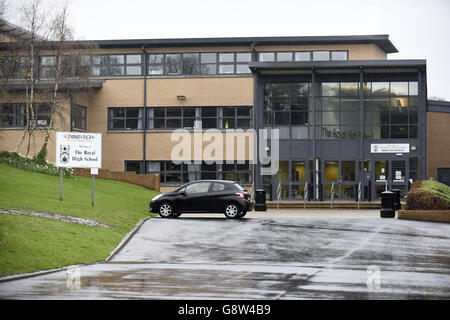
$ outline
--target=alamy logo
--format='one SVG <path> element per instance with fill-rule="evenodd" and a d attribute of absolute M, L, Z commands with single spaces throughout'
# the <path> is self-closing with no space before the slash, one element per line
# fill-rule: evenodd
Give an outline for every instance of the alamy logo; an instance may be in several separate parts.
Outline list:
<path fill-rule="evenodd" d="M 80 280 L 81 276 L 81 272 L 79 267 L 76 267 L 65 270 L 68 277 L 66 283 L 67 288 L 70 289 L 81 289 L 81 282 Z"/>
<path fill-rule="evenodd" d="M 381 288 L 381 271 L 379 267 L 374 265 L 372 265 L 367 268 L 367 274 L 369 274 L 369 276 L 366 283 L 369 290 L 380 290 Z"/>

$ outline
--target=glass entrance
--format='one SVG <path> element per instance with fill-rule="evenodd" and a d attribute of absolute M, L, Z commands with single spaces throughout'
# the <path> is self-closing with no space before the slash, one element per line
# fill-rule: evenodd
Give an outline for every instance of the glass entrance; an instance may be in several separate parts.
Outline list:
<path fill-rule="evenodd" d="M 324 187 L 324 201 L 330 201 L 333 195 L 333 199 L 354 200 L 356 193 L 356 161 L 350 160 L 344 160 L 340 161 L 336 160 L 325 160 L 323 170 L 325 178 Z"/>

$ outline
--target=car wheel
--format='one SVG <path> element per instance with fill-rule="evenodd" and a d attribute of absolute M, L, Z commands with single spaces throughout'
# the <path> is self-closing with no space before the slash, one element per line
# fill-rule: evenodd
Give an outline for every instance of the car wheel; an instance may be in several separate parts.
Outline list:
<path fill-rule="evenodd" d="M 168 218 L 172 215 L 173 211 L 173 208 L 171 204 L 167 202 L 165 202 L 161 204 L 159 208 L 159 215 L 164 218 Z"/>
<path fill-rule="evenodd" d="M 238 218 L 243 218 L 247 213 L 247 211 L 242 211 L 238 216 Z"/>
<path fill-rule="evenodd" d="M 234 203 L 230 203 L 225 206 L 225 208 L 224 213 L 227 218 L 231 219 L 238 218 L 239 216 L 240 210 L 241 212 L 239 205 L 238 205 Z"/>

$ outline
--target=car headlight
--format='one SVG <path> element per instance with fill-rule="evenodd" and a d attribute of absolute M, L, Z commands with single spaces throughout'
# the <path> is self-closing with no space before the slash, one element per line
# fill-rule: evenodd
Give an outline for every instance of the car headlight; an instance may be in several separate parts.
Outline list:
<path fill-rule="evenodd" d="M 156 200 L 162 196 L 162 194 L 160 194 L 156 195 L 155 197 L 153 197 L 151 201 L 155 201 Z"/>

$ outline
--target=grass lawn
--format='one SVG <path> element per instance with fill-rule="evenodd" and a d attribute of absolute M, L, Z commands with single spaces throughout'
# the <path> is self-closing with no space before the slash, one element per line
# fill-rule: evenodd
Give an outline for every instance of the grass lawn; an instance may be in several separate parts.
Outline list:
<path fill-rule="evenodd" d="M 63 201 L 59 201 L 59 177 L 25 171 L 0 163 L 0 208 L 29 210 L 65 214 L 94 220 L 109 225 L 112 229 L 99 228 L 77 225 L 41 218 L 0 214 L 0 276 L 54 268 L 73 264 L 86 263 L 104 260 L 115 247 L 127 232 L 131 230 L 140 219 L 148 216 L 148 206 L 150 199 L 159 193 L 141 187 L 121 182 L 99 179 L 95 179 L 95 206 L 91 206 L 91 178 L 80 177 L 65 178 L 63 182 Z"/>

